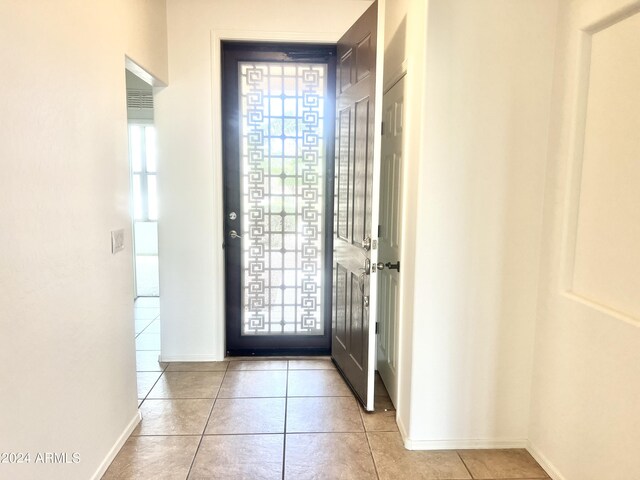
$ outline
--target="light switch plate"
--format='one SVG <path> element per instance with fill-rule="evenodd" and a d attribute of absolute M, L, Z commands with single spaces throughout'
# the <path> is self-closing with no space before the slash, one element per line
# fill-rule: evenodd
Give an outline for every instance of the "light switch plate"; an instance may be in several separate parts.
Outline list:
<path fill-rule="evenodd" d="M 111 238 L 112 254 L 116 254 L 120 251 L 124 250 L 124 229 L 117 230 L 111 231 Z"/>

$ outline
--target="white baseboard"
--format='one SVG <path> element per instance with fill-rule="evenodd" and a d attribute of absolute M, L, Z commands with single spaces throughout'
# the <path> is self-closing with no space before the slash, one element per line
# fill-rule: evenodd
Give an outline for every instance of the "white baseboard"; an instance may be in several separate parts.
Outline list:
<path fill-rule="evenodd" d="M 399 415 L 396 415 L 396 422 L 398 426 L 402 439 L 403 443 L 405 446 L 406 449 L 407 447 L 408 436 L 406 427 L 405 427 L 401 418 Z"/>
<path fill-rule="evenodd" d="M 122 447 L 142 418 L 140 411 L 137 411 L 136 413 L 124 430 L 111 449 L 92 477 L 92 480 L 100 480 Z"/>
<path fill-rule="evenodd" d="M 159 360 L 163 362 L 198 362 L 217 361 L 221 361 L 225 359 L 216 355 L 210 354 L 195 354 L 173 355 L 166 355 L 160 354 Z"/>
<path fill-rule="evenodd" d="M 404 441 L 405 448 L 409 450 L 444 450 L 479 449 L 495 449 L 518 448 L 525 448 L 527 444 L 526 439 L 454 439 L 432 440 L 418 440 L 405 438 Z"/>
<path fill-rule="evenodd" d="M 566 480 L 566 477 L 560 473 L 560 472 L 546 457 L 538 448 L 529 441 L 527 443 L 527 450 L 539 464 L 547 473 L 553 480 Z"/>
<path fill-rule="evenodd" d="M 405 448 L 409 450 L 446 450 L 469 449 L 492 449 L 515 448 L 527 448 L 527 439 L 454 439 L 432 440 L 426 440 L 412 439 L 408 437 L 406 428 L 399 417 L 396 419 Z"/>

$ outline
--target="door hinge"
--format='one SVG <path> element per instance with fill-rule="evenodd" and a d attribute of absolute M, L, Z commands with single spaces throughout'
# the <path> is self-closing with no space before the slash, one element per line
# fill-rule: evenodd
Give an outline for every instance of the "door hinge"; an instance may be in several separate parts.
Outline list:
<path fill-rule="evenodd" d="M 379 322 L 376 322 L 375 327 L 375 334 L 378 334 L 379 332 Z"/>
<path fill-rule="evenodd" d="M 381 135 L 384 135 L 384 122 L 381 122 Z"/>

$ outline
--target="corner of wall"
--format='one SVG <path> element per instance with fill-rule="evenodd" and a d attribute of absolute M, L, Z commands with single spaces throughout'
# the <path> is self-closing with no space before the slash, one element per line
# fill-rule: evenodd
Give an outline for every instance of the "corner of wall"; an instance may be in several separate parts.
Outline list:
<path fill-rule="evenodd" d="M 100 480 L 120 450 L 142 419 L 141 411 L 140 413 L 139 409 L 127 425 L 110 450 L 105 458 L 99 466 L 92 477 L 92 480 Z"/>

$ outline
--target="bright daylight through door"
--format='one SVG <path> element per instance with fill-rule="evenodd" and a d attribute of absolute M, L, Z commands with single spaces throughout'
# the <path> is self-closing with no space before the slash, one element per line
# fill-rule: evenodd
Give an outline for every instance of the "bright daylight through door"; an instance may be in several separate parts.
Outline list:
<path fill-rule="evenodd" d="M 242 218 L 242 280 L 243 292 L 242 335 L 324 335 L 324 324 L 322 306 L 323 293 L 325 156 L 324 127 L 325 98 L 327 87 L 327 65 L 313 63 L 239 62 L 240 141 Z"/>

